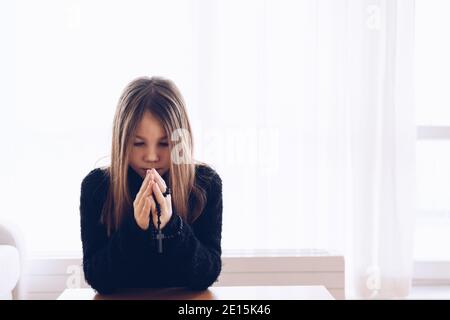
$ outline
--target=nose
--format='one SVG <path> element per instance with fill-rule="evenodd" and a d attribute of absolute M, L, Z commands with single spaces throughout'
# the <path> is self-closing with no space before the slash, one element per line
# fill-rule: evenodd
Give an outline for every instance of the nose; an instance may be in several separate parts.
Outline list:
<path fill-rule="evenodd" d="M 150 148 L 147 149 L 144 154 L 144 161 L 147 162 L 155 162 L 159 161 L 159 157 L 155 149 L 150 147 Z"/>

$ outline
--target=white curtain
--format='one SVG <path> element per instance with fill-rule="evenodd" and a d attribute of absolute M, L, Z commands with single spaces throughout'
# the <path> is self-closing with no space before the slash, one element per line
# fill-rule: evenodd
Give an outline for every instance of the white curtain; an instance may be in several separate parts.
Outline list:
<path fill-rule="evenodd" d="M 196 126 L 200 145 L 207 148 L 201 154 L 215 163 L 224 175 L 225 205 L 224 248 L 237 250 L 274 249 L 301 249 L 316 252 L 321 249 L 346 255 L 346 289 L 348 298 L 376 298 L 399 297 L 407 295 L 410 286 L 412 263 L 414 208 L 414 164 L 415 128 L 412 95 L 413 1 L 347 1 L 343 0 L 293 1 L 268 1 L 219 1 L 202 8 L 212 13 L 204 23 L 208 26 L 201 43 L 207 46 L 209 58 L 200 82 L 204 87 L 200 91 Z"/>
<path fill-rule="evenodd" d="M 224 191 L 223 249 L 225 254 L 234 250 L 320 253 L 324 251 L 346 255 L 346 291 L 349 298 L 398 298 L 407 294 L 411 281 L 415 131 L 412 101 L 413 0 L 254 0 L 126 1 L 122 2 L 75 0 L 59 1 L 53 0 L 2 2 L 2 23 L 13 26 L 14 33 L 7 33 L 2 27 L 2 73 L 0 77 L 2 92 L 2 145 L 8 148 L 7 157 L 2 157 L 1 215 L 15 221 L 22 227 L 32 251 L 80 250 L 78 214 L 79 187 L 82 177 L 109 152 L 111 123 L 117 98 L 127 82 L 139 75 L 162 75 L 174 79 L 185 96 L 194 132 L 196 157 L 212 164 L 222 176 Z M 33 187 L 24 199 L 24 185 Z"/>

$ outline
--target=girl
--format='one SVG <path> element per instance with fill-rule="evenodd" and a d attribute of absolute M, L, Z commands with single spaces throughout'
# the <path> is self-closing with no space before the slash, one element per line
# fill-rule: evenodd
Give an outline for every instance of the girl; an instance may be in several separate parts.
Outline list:
<path fill-rule="evenodd" d="M 183 98 L 174 83 L 169 80 L 157 77 L 150 78 L 144 77 L 133 81 L 126 87 L 119 100 L 113 124 L 111 163 L 109 167 L 93 169 L 84 179 L 81 186 L 80 208 L 84 274 L 87 282 L 100 293 L 110 293 L 120 288 L 155 287 L 187 287 L 200 290 L 206 289 L 216 280 L 221 270 L 222 188 L 221 178 L 212 168 L 203 163 L 193 161 L 193 150 L 192 133 Z"/>

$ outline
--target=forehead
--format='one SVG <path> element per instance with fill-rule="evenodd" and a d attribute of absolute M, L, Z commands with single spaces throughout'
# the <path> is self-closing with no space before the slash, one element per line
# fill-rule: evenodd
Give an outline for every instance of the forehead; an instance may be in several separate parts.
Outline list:
<path fill-rule="evenodd" d="M 135 132 L 135 136 L 145 139 L 147 138 L 152 139 L 159 139 L 165 137 L 166 134 L 159 120 L 155 117 L 149 112 L 145 112 L 137 127 Z"/>

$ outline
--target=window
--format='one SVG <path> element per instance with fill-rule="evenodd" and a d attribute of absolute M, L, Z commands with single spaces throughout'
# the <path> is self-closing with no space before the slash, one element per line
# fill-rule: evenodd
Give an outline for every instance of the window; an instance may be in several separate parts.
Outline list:
<path fill-rule="evenodd" d="M 417 183 L 418 214 L 416 222 L 415 243 L 415 250 L 414 255 L 416 260 L 450 260 L 450 252 L 449 248 L 450 240 L 450 99 L 449 90 L 450 62 L 448 58 L 450 54 L 450 41 L 443 36 L 450 30 L 448 16 L 450 9 L 450 3 L 445 0 L 434 0 L 430 1 L 418 0 L 416 4 L 415 77 L 417 136 L 417 169 L 416 173 Z"/>

